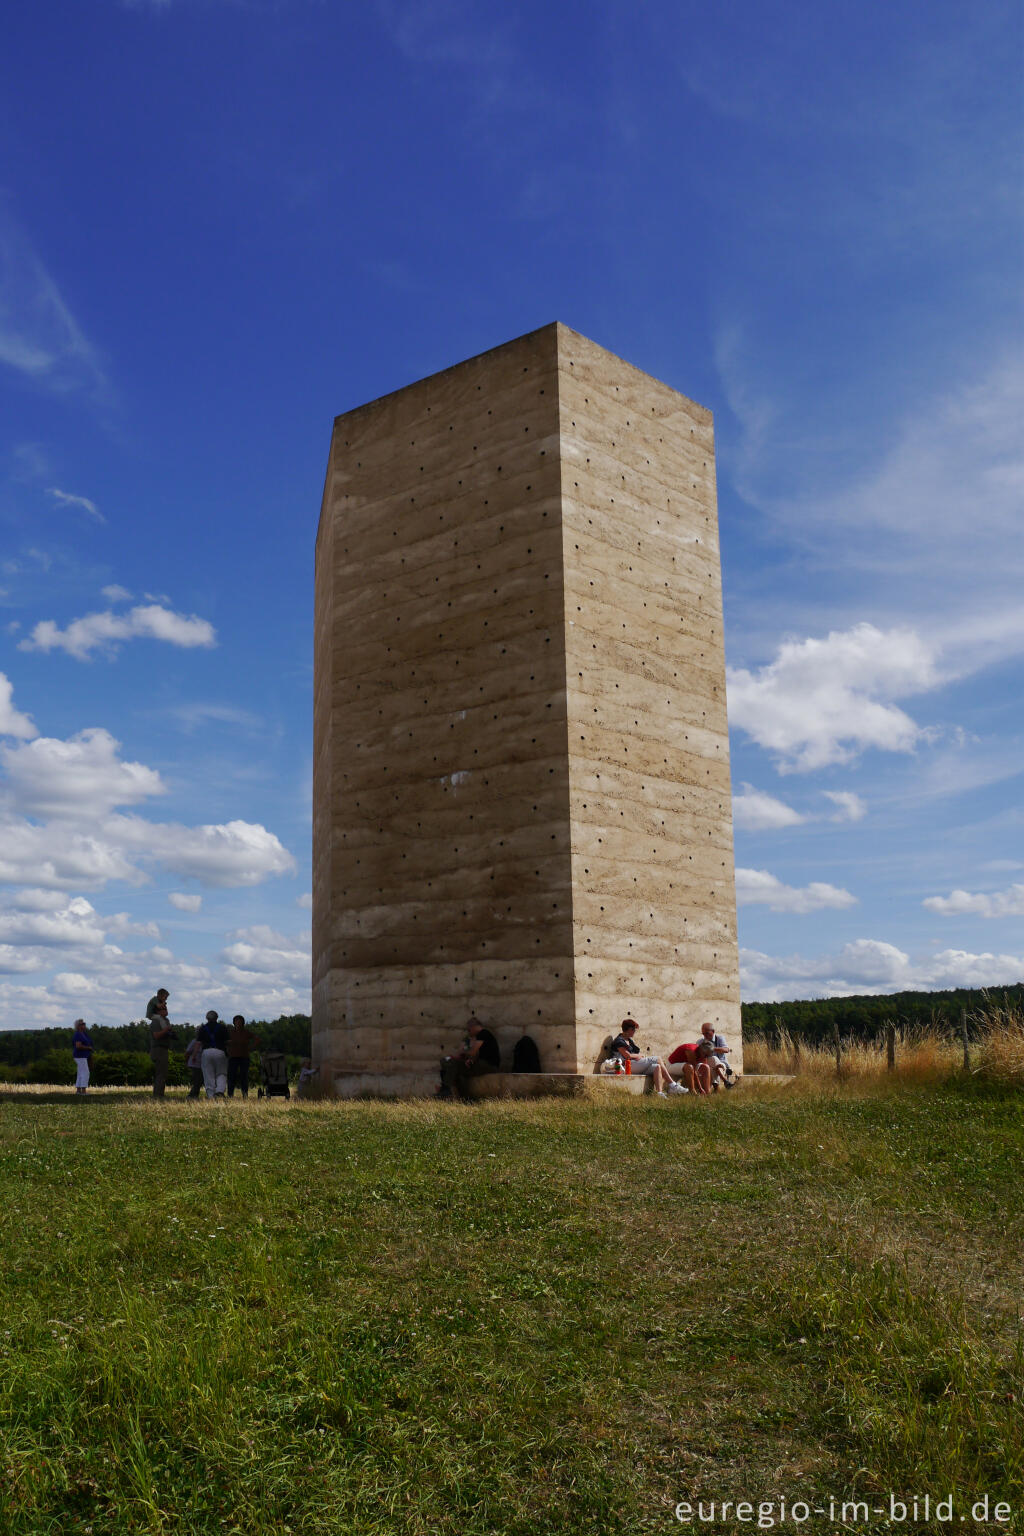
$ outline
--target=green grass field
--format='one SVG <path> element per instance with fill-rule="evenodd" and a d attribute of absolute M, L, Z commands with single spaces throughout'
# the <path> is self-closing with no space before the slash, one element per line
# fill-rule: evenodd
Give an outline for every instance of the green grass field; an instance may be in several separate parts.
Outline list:
<path fill-rule="evenodd" d="M 803 1090 L 744 1087 L 705 1104 L 622 1099 L 457 1105 L 159 1104 L 126 1094 L 35 1100 L 21 1092 L 0 1101 L 0 1529 L 5 1533 L 460 1533 L 609 1533 L 677 1530 L 676 1501 L 753 1501 L 754 1521 L 717 1520 L 718 1531 L 757 1528 L 757 1502 L 836 1499 L 953 1495 L 960 1513 L 985 1494 L 1015 1511 L 998 1529 L 1023 1530 L 1021 1262 L 1024 1117 L 1020 1092 L 973 1083 Z M 801 1530 L 912 1530 L 913 1523 L 811 1516 Z"/>

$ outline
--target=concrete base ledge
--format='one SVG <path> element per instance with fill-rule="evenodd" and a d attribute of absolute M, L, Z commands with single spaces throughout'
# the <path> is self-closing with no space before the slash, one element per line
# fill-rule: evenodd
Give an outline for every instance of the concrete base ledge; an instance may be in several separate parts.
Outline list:
<path fill-rule="evenodd" d="M 496 1072 L 470 1078 L 468 1084 L 469 1096 L 474 1099 L 495 1098 L 522 1098 L 544 1096 L 579 1097 L 583 1095 L 586 1079 L 579 1075 L 567 1073 L 520 1073 Z"/>

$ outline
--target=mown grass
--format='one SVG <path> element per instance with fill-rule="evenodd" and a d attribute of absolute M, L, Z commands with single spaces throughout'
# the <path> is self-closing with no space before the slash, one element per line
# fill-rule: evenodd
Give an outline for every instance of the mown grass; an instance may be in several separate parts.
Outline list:
<path fill-rule="evenodd" d="M 112 1095 L 38 1103 L 19 1093 L 0 1103 L 0 1530 L 6 1533 L 421 1533 L 616 1533 L 675 1529 L 676 1500 L 810 1498 L 921 1491 L 1022 1504 L 1021 1166 L 1024 1126 L 1019 1093 L 971 1082 L 812 1093 L 746 1087 L 703 1104 L 636 1100 L 439 1105 L 163 1104 Z M 846 1529 L 810 1519 L 802 1530 Z"/>

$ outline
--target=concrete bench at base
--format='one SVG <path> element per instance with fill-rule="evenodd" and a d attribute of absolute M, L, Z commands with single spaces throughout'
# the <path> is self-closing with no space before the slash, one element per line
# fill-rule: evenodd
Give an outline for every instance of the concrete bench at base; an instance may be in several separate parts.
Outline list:
<path fill-rule="evenodd" d="M 471 1098 L 520 1098 L 549 1095 L 568 1097 L 579 1097 L 583 1095 L 586 1079 L 579 1075 L 567 1073 L 527 1073 L 495 1072 L 469 1077 L 468 1082 L 468 1093 Z"/>

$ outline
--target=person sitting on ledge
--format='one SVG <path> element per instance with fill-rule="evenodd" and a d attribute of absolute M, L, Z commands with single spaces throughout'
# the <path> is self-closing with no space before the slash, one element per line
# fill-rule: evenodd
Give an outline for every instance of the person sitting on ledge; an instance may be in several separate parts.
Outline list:
<path fill-rule="evenodd" d="M 629 1071 L 635 1075 L 651 1075 L 656 1095 L 664 1097 L 669 1093 L 681 1093 L 686 1090 L 675 1083 L 658 1057 L 641 1055 L 634 1038 L 638 1025 L 635 1020 L 628 1018 L 622 1021 L 620 1032 L 612 1042 L 611 1051 L 629 1059 Z"/>
<path fill-rule="evenodd" d="M 492 1032 L 483 1026 L 475 1016 L 471 1016 L 466 1025 L 466 1035 L 462 1050 L 453 1055 L 443 1058 L 441 1064 L 441 1085 L 438 1096 L 444 1098 L 458 1097 L 464 1100 L 469 1098 L 469 1081 L 471 1077 L 500 1071 L 500 1053 L 498 1043 Z"/>
<path fill-rule="evenodd" d="M 710 1094 L 710 1068 L 707 1062 L 702 1059 L 701 1045 L 697 1043 L 688 1043 L 676 1047 L 669 1055 L 669 1064 L 681 1065 L 681 1082 L 687 1091 L 698 1096 Z"/>
<path fill-rule="evenodd" d="M 716 1092 L 721 1084 L 727 1089 L 734 1087 L 735 1075 L 727 1060 L 728 1048 L 724 1036 L 716 1031 L 712 1023 L 708 1021 L 701 1025 L 702 1039 L 698 1044 L 701 1059 L 707 1063 L 710 1071 L 711 1086 Z"/>

